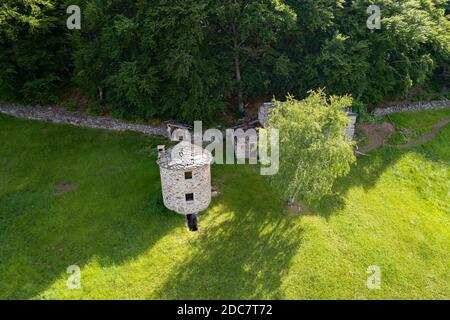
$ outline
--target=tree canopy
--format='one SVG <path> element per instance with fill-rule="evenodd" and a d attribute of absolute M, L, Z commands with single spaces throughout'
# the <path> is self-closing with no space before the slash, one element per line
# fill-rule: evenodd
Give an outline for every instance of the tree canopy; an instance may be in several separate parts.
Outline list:
<path fill-rule="evenodd" d="M 311 89 L 325 88 L 327 94 L 350 95 L 373 106 L 386 99 L 402 97 L 412 88 L 435 81 L 448 84 L 450 48 L 450 23 L 445 12 L 447 4 L 445 0 L 352 0 L 149 0 L 145 1 L 107 0 L 4 0 L 0 6 L 0 97 L 38 103 L 52 102 L 58 98 L 54 95 L 70 81 L 94 99 L 111 104 L 115 112 L 123 116 L 147 119 L 152 117 L 173 118 L 186 121 L 197 119 L 207 120 L 216 117 L 227 104 L 241 111 L 249 101 L 270 96 L 284 97 L 288 92 L 303 99 Z M 67 30 L 66 25 L 68 5 L 80 5 L 82 17 L 81 30 Z M 372 4 L 381 6 L 381 30 L 369 30 L 365 24 L 368 18 L 367 7 Z"/>
<path fill-rule="evenodd" d="M 346 141 L 345 135 L 349 120 L 344 110 L 352 105 L 352 98 L 348 96 L 328 96 L 321 90 L 317 91 L 311 91 L 306 99 L 300 101 L 291 96 L 287 97 L 286 102 L 275 101 L 275 107 L 269 118 L 269 130 L 279 130 L 279 143 L 280 161 L 278 174 L 271 176 L 271 180 L 275 190 L 279 190 L 283 196 L 291 202 L 296 201 L 310 201 L 317 200 L 331 192 L 333 184 L 336 179 L 349 173 L 351 164 L 356 160 L 353 151 L 353 142 Z"/>

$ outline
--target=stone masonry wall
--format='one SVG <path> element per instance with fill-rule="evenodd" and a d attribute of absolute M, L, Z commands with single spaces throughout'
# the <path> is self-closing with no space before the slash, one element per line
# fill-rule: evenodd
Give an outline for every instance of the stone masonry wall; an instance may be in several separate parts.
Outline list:
<path fill-rule="evenodd" d="M 87 116 L 78 112 L 68 112 L 61 108 L 49 107 L 31 107 L 12 104 L 0 103 L 0 113 L 8 114 L 14 117 L 58 123 L 64 123 L 83 127 L 104 129 L 118 131 L 133 131 L 151 135 L 166 135 L 166 129 L 162 127 L 155 127 L 147 125 L 129 123 L 107 117 L 97 117 Z"/>
<path fill-rule="evenodd" d="M 347 141 L 351 141 L 354 139 L 355 135 L 355 126 L 356 124 L 357 116 L 356 114 L 354 115 L 349 116 L 350 122 L 346 129 L 346 139 Z"/>
<path fill-rule="evenodd" d="M 181 214 L 193 214 L 207 209 L 211 201 L 211 182 L 210 165 L 204 165 L 204 166 L 190 170 L 171 170 L 166 168 L 160 167 L 160 171 L 163 197 L 164 203 L 167 208 Z M 194 201 L 187 202 L 185 196 L 188 193 L 194 193 Z M 192 179 L 185 180 L 185 171 L 192 171 Z"/>
<path fill-rule="evenodd" d="M 393 113 L 402 112 L 407 112 L 423 110 L 438 109 L 450 108 L 450 100 L 443 100 L 441 101 L 421 102 L 404 104 L 386 108 L 376 108 L 372 113 L 376 116 L 381 116 Z"/>
<path fill-rule="evenodd" d="M 269 102 L 268 103 L 264 103 L 259 109 L 258 114 L 258 119 L 260 123 L 263 127 L 267 127 L 270 114 L 270 113 L 275 107 L 275 105 L 273 103 Z"/>

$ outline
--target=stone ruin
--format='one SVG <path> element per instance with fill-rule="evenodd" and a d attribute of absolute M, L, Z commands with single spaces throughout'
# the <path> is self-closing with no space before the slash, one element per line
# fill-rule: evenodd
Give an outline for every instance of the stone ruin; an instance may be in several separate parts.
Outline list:
<path fill-rule="evenodd" d="M 180 214 L 186 216 L 190 231 L 197 231 L 197 214 L 202 211 L 208 208 L 211 201 L 211 174 L 210 167 L 212 160 L 212 156 L 210 152 L 188 141 L 183 141 L 172 148 L 166 151 L 164 146 L 158 146 L 158 158 L 157 162 L 160 168 L 160 172 L 163 200 L 164 204 L 167 208 Z"/>
<path fill-rule="evenodd" d="M 257 144 L 258 136 L 256 136 L 256 143 L 255 140 L 250 133 L 245 135 L 241 134 L 245 140 L 239 140 L 239 134 L 235 138 L 235 154 L 237 159 L 257 159 Z M 253 121 L 242 124 L 232 128 L 236 130 L 241 129 L 245 131 L 251 129 L 256 129 L 260 127 L 266 128 L 268 125 L 268 120 L 270 116 L 271 111 L 275 108 L 275 104 L 271 102 L 267 102 L 262 104 L 258 112 L 258 119 Z M 346 130 L 346 141 L 353 141 L 355 134 L 355 126 L 357 118 L 357 114 L 347 110 L 346 112 L 350 122 Z"/>
<path fill-rule="evenodd" d="M 275 104 L 271 102 L 266 102 L 268 103 L 263 103 L 260 107 L 258 113 L 258 120 L 262 127 L 266 128 L 268 125 L 269 117 L 272 110 L 275 109 Z"/>
<path fill-rule="evenodd" d="M 258 120 L 253 121 L 245 123 L 231 128 L 234 132 L 232 139 L 234 139 L 234 147 L 235 155 L 237 159 L 257 159 L 258 155 L 258 136 L 257 129 L 261 126 Z"/>
<path fill-rule="evenodd" d="M 346 130 L 346 139 L 347 141 L 351 141 L 354 140 L 355 136 L 355 127 L 357 119 L 357 114 L 349 110 L 347 111 L 347 115 L 350 120 L 350 122 Z"/>
<path fill-rule="evenodd" d="M 263 128 L 268 126 L 268 122 L 271 111 L 276 107 L 274 103 L 270 102 L 261 105 L 261 106 L 258 113 L 258 119 Z M 355 134 L 355 126 L 357 118 L 357 114 L 352 112 L 349 110 L 346 111 L 348 117 L 350 120 L 350 122 L 346 130 L 346 140 L 351 142 L 354 138 Z"/>
<path fill-rule="evenodd" d="M 193 129 L 192 128 L 191 126 L 183 124 L 176 123 L 171 121 L 165 122 L 167 131 L 168 138 L 172 141 L 189 141 L 190 139 L 190 134 L 189 130 Z"/>

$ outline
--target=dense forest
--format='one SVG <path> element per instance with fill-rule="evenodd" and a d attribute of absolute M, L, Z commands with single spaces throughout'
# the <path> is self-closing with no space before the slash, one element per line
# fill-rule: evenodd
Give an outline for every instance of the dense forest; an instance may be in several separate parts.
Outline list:
<path fill-rule="evenodd" d="M 99 103 L 110 105 L 116 115 L 129 118 L 149 119 L 154 117 L 173 118 L 184 121 L 213 119 L 225 107 L 243 113 L 248 102 L 263 97 L 283 97 L 290 93 L 301 99 L 310 89 L 324 88 L 328 94 L 351 94 L 356 100 L 371 106 L 389 99 L 401 97 L 413 88 L 434 83 L 445 85 L 449 82 L 450 26 L 447 0 L 195 0 L 67 0 L 2 0 L 0 7 L 0 99 L 42 104 L 57 102 L 63 90 L 74 86 Z M 81 30 L 69 30 L 66 25 L 68 5 L 78 5 L 81 9 Z M 372 3 L 381 7 L 381 29 L 370 30 L 367 26 L 369 15 L 367 9 Z"/>

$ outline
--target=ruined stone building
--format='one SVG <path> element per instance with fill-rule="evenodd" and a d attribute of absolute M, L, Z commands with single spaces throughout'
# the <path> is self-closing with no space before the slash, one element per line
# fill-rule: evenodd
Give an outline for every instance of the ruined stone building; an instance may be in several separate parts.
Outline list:
<path fill-rule="evenodd" d="M 166 125 L 168 137 L 171 141 L 189 141 L 190 139 L 190 131 L 192 127 L 188 125 L 176 123 L 171 121 L 168 121 L 165 123 Z"/>
<path fill-rule="evenodd" d="M 261 106 L 258 113 L 258 119 L 260 123 L 263 127 L 267 127 L 269 118 L 271 112 L 275 107 L 274 103 L 270 102 L 261 105 Z M 346 137 L 347 141 L 350 141 L 354 139 L 355 131 L 355 126 L 357 118 L 357 114 L 350 111 L 346 111 L 348 118 L 349 116 L 350 122 L 346 130 Z"/>
<path fill-rule="evenodd" d="M 164 205 L 169 209 L 187 217 L 189 226 L 192 231 L 196 231 L 196 214 L 208 208 L 211 201 L 211 176 L 210 165 L 212 161 L 212 157 L 211 153 L 199 146 L 193 144 L 188 141 L 182 141 L 171 149 L 165 150 L 165 146 L 158 146 L 158 158 L 157 162 L 160 168 L 160 173 Z"/>

